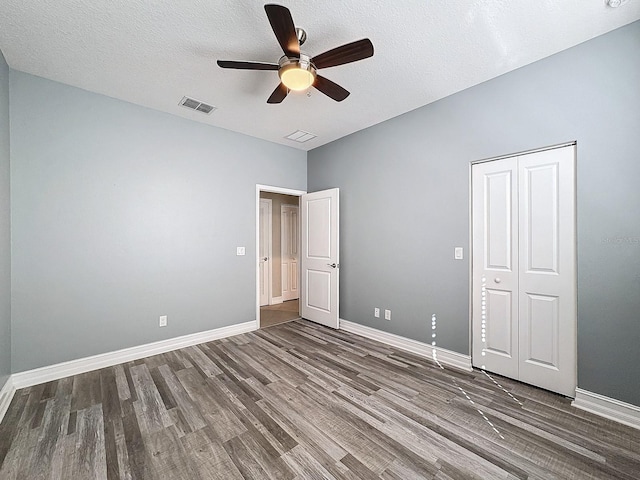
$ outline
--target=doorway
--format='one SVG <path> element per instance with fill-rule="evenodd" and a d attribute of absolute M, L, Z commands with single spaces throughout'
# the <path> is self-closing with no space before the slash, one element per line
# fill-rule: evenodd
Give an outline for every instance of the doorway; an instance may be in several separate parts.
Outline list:
<path fill-rule="evenodd" d="M 300 318 L 299 293 L 300 264 L 299 260 L 300 242 L 299 203 L 300 197 L 304 192 L 276 187 L 262 186 L 258 185 L 258 224 L 257 228 L 258 272 L 257 284 L 258 288 L 258 295 L 257 317 L 260 329 Z"/>
<path fill-rule="evenodd" d="M 575 397 L 576 377 L 576 332 L 577 328 L 575 178 L 576 146 L 571 144 L 471 164 L 472 212 L 472 357 L 474 366 L 571 397 Z"/>
<path fill-rule="evenodd" d="M 298 317 L 336 329 L 340 329 L 339 308 L 339 271 L 340 267 L 339 230 L 339 188 L 334 188 L 310 193 L 282 188 L 256 185 L 256 317 L 259 326 L 264 326 L 261 317 L 260 293 L 261 269 L 259 268 L 260 254 L 268 249 L 260 249 L 260 215 L 261 195 L 278 194 L 296 197 L 289 199 L 289 204 L 297 198 L 300 216 L 297 239 L 300 263 L 295 272 L 295 276 L 300 279 L 298 306 Z M 283 296 L 279 298 L 271 291 L 271 306 L 278 305 Z M 273 285 L 277 288 L 281 279 Z M 278 262 L 271 259 L 277 268 Z"/>

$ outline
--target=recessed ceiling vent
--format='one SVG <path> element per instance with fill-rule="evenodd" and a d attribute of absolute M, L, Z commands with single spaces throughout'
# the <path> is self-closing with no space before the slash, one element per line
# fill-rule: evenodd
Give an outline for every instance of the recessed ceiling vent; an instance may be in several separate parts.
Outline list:
<path fill-rule="evenodd" d="M 307 132 L 299 130 L 294 132 L 284 137 L 284 138 L 300 143 L 304 143 L 317 137 L 317 135 Z"/>
<path fill-rule="evenodd" d="M 190 109 L 198 111 L 207 114 L 209 114 L 217 108 L 212 106 L 191 98 L 184 96 L 180 102 L 180 105 Z"/>

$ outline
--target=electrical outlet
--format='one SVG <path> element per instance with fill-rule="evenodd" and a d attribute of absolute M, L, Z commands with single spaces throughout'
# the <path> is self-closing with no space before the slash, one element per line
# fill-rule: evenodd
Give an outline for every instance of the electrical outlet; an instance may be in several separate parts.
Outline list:
<path fill-rule="evenodd" d="M 376 307 L 374 309 L 374 317 L 379 318 L 380 316 L 380 309 Z"/>
<path fill-rule="evenodd" d="M 165 315 L 159 317 L 159 327 L 166 327 L 167 325 L 167 316 Z"/>
<path fill-rule="evenodd" d="M 391 321 L 391 310 L 385 309 L 384 313 L 385 315 L 385 320 Z"/>

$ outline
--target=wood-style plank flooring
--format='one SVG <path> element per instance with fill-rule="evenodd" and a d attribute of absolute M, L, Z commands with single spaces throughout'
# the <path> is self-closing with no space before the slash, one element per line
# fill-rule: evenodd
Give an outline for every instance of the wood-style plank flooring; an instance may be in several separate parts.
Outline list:
<path fill-rule="evenodd" d="M 298 300 L 291 300 L 279 304 L 260 307 L 260 327 L 263 328 L 275 325 L 300 318 L 299 309 L 299 304 Z"/>
<path fill-rule="evenodd" d="M 335 331 L 300 320 L 19 390 L 0 426 L 0 479 L 14 479 L 353 479 L 618 479 L 637 480 L 640 476 L 640 432 L 570 407 L 569 399 L 479 371 L 465 373 L 343 331 Z"/>

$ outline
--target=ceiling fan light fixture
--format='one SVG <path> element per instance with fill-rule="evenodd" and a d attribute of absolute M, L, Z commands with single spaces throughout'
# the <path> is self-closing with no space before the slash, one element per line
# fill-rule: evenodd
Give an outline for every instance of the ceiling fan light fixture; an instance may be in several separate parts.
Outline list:
<path fill-rule="evenodd" d="M 311 87 L 315 81 L 316 76 L 316 72 L 315 68 L 306 55 L 301 54 L 300 58 L 291 58 L 283 57 L 280 63 L 280 67 L 278 73 L 282 83 L 290 90 L 295 91 L 304 91 Z"/>
<path fill-rule="evenodd" d="M 282 82 L 289 90 L 296 91 L 303 91 L 309 88 L 315 80 L 314 74 L 310 70 L 294 67 L 281 71 L 280 77 Z"/>
<path fill-rule="evenodd" d="M 339 46 L 312 57 L 300 52 L 300 46 L 305 42 L 306 32 L 300 28 L 296 28 L 289 9 L 281 5 L 267 4 L 264 7 L 270 24 L 278 42 L 284 53 L 277 64 L 272 63 L 240 61 L 218 60 L 217 63 L 219 67 L 241 70 L 277 70 L 280 81 L 267 100 L 267 104 L 279 104 L 286 98 L 290 91 L 304 91 L 312 87 L 337 102 L 345 100 L 349 95 L 349 91 L 332 81 L 316 73 L 318 69 L 333 67 L 358 61 L 371 57 L 374 53 L 373 45 L 370 40 L 366 38 Z"/>

